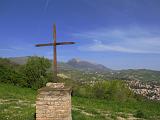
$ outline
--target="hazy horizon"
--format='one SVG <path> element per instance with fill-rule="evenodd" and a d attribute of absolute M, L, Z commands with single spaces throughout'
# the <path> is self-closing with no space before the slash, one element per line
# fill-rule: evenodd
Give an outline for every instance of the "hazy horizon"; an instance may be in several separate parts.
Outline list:
<path fill-rule="evenodd" d="M 136 69 L 134 70 L 138 69 L 136 70 L 140 69 L 144 69 L 156 71 L 160 71 L 160 70 L 156 69 L 144 68 L 128 68 L 124 69 L 126 68 L 122 69 L 124 68 L 120 69 L 115 69 L 105 65 L 106 64 L 101 63 L 97 63 L 97 62 L 85 59 L 77 58 L 69 58 L 71 59 L 63 60 L 59 60 L 58 58 L 58 62 L 64 62 L 65 63 L 69 61 L 70 60 L 75 59 L 79 59 L 80 61 L 84 61 L 94 64 L 99 64 L 103 65 L 107 68 L 114 70 L 123 70 Z M 28 57 L 32 57 L 30 56 L 16 56 L 14 57 L 1 57 L 4 58 L 15 58 Z M 37 56 L 39 57 L 43 57 L 47 58 L 48 57 L 42 56 Z M 54 60 L 52 58 L 48 58 L 50 60 Z M 34 56 L 34 55 L 33 54 L 33 56 Z"/>

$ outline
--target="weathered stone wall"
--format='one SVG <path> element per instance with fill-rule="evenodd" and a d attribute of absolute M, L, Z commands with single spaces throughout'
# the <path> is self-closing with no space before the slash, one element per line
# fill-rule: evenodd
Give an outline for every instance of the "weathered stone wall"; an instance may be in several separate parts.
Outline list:
<path fill-rule="evenodd" d="M 71 113 L 71 88 L 67 87 L 64 87 L 62 84 L 58 83 L 51 83 L 45 87 L 38 90 L 38 93 L 36 103 L 36 120 L 72 120 Z"/>

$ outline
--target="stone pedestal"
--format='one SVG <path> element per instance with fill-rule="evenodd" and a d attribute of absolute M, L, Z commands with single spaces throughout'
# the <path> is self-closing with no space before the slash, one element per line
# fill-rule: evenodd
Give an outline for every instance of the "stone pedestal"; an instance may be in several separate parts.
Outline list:
<path fill-rule="evenodd" d="M 46 87 L 44 87 L 38 90 L 38 93 L 36 103 L 36 120 L 72 120 L 71 113 L 71 88 L 69 87 L 64 86 L 64 84 L 62 83 L 47 83 Z"/>

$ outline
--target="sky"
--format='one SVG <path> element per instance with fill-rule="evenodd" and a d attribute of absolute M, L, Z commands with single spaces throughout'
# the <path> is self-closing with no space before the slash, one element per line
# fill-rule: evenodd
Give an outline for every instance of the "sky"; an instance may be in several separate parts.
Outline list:
<path fill-rule="evenodd" d="M 73 58 L 77 58 L 90 61 L 96 63 L 102 64 L 109 68 L 117 70 L 120 69 L 147 69 L 160 70 L 160 4 L 160 0 L 0 0 L 0 57 L 8 57 L 31 56 L 33 55 L 42 56 L 52 59 L 53 53 L 52 47 L 43 47 L 39 48 L 35 47 L 35 44 L 44 43 L 49 43 L 53 41 L 53 25 L 55 22 L 57 29 L 57 42 L 72 41 L 77 43 L 74 45 L 58 46 L 57 51 L 58 57 L 58 61 L 67 61 Z"/>

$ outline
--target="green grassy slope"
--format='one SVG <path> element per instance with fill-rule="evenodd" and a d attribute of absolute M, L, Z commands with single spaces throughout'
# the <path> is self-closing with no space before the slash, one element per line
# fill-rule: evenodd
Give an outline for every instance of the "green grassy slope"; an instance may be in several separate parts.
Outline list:
<path fill-rule="evenodd" d="M 0 120 L 33 120 L 35 111 L 34 103 L 35 99 L 35 96 L 36 92 L 30 89 L 26 88 L 22 88 L 6 84 L 2 84 L 1 82 L 0 87 Z"/>
<path fill-rule="evenodd" d="M 110 101 L 102 100 L 92 99 L 77 97 L 72 97 L 72 112 L 73 120 L 119 120 L 123 118 L 124 119 L 128 120 L 135 119 L 139 116 L 139 119 L 158 120 L 160 119 L 160 102 L 143 101 L 139 101 L 133 100 L 125 102 Z M 21 88 L 16 86 L 5 84 L 0 84 L 0 120 L 34 120 L 35 108 L 35 103 L 36 91 L 33 90 L 28 88 Z"/>

